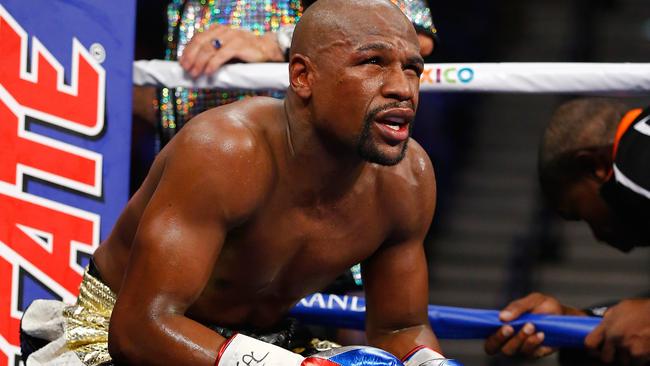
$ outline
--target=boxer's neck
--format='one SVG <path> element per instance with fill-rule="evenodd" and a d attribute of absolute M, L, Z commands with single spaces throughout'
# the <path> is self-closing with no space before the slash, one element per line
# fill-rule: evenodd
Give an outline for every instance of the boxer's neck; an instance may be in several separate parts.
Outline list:
<path fill-rule="evenodd" d="M 286 161 L 289 175 L 295 178 L 298 187 L 302 186 L 307 190 L 337 195 L 340 191 L 349 188 L 360 176 L 369 163 L 360 157 L 354 148 L 347 146 L 342 141 L 333 141 L 319 134 L 312 123 L 309 111 L 303 106 L 296 108 L 295 104 L 288 97 L 285 101 L 286 145 L 287 156 Z"/>

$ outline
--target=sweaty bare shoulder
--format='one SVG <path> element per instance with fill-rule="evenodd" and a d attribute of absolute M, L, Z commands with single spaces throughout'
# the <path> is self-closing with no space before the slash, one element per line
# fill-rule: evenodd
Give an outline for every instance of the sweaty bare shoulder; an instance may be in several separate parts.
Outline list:
<path fill-rule="evenodd" d="M 405 159 L 408 164 L 407 166 L 413 176 L 413 178 L 418 184 L 417 195 L 419 196 L 423 194 L 427 195 L 431 194 L 435 195 L 436 190 L 434 169 L 431 161 L 425 150 L 415 140 L 411 139 L 409 145 L 409 150 Z"/>
<path fill-rule="evenodd" d="M 187 184 L 182 190 L 203 196 L 207 200 L 212 199 L 215 207 L 219 207 L 221 216 L 229 221 L 242 219 L 253 211 L 265 197 L 272 183 L 274 166 L 270 143 L 263 127 L 264 121 L 255 120 L 262 115 L 271 118 L 270 114 L 259 110 L 271 108 L 263 103 L 242 101 L 231 105 L 210 110 L 194 118 L 172 141 L 167 152 L 163 178 L 165 174 L 186 174 L 183 178 Z"/>
<path fill-rule="evenodd" d="M 414 140 L 410 139 L 407 152 L 403 161 L 392 167 L 382 167 L 380 195 L 385 206 L 385 212 L 390 212 L 394 223 L 399 231 L 416 231 L 427 230 L 435 209 L 436 197 L 436 184 L 433 166 L 425 150 Z"/>

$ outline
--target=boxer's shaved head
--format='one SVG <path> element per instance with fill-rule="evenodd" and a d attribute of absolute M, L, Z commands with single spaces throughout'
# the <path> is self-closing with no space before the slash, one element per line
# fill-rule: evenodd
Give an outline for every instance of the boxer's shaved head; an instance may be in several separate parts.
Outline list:
<path fill-rule="evenodd" d="M 411 32 L 412 41 L 418 44 L 415 30 L 412 24 L 399 8 L 388 0 L 318 0 L 305 11 L 297 25 L 293 37 L 291 47 L 291 55 L 298 53 L 307 56 L 315 56 L 322 50 L 337 44 L 344 44 L 358 41 L 358 35 L 365 35 L 380 34 L 391 28 L 399 27 Z"/>
<path fill-rule="evenodd" d="M 418 38 L 414 27 L 400 9 L 388 0 L 319 0 L 306 10 L 296 27 L 293 37 L 289 63 L 290 81 L 288 100 L 294 100 L 296 108 L 301 110 L 329 150 L 338 153 L 354 149 L 364 160 L 385 165 L 393 165 L 399 163 L 405 155 L 413 118 L 418 99 L 419 77 L 425 64 L 420 54 Z"/>

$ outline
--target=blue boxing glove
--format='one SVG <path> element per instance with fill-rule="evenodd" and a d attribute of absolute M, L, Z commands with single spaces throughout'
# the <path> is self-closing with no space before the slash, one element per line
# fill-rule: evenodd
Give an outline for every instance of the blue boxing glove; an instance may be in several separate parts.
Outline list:
<path fill-rule="evenodd" d="M 383 350 L 371 347 L 359 346 L 353 346 L 343 347 L 321 352 L 306 358 L 285 349 L 238 333 L 223 344 L 216 359 L 215 366 L 251 366 L 255 365 L 274 366 L 391 366 L 405 366 L 402 362 L 391 354 Z"/>
<path fill-rule="evenodd" d="M 425 346 L 419 346 L 407 354 L 402 360 L 405 366 L 463 366 L 461 363 L 455 360 L 445 358 L 444 356 L 440 354 Z"/>
<path fill-rule="evenodd" d="M 302 361 L 301 366 L 391 366 L 405 366 L 400 360 L 388 352 L 377 348 L 362 346 L 346 346 L 318 353 L 309 357 Z"/>

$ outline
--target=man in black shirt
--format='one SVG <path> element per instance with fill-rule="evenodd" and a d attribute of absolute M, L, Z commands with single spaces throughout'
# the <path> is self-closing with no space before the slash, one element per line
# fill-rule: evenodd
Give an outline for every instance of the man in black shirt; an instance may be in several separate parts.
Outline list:
<path fill-rule="evenodd" d="M 560 106 L 553 116 L 545 132 L 539 156 L 539 170 L 542 189 L 546 198 L 562 217 L 569 220 L 582 220 L 588 223 L 596 238 L 625 252 L 631 251 L 634 247 L 650 245 L 650 108 L 633 110 L 621 103 L 605 99 L 589 98 L 570 101 Z M 503 321 L 511 321 L 525 312 L 570 315 L 599 315 L 604 317 L 603 322 L 585 339 L 585 346 L 603 362 L 627 365 L 650 365 L 650 298 L 628 299 L 601 311 L 581 310 L 560 304 L 555 298 L 537 292 L 508 304 L 499 315 Z M 536 357 L 548 355 L 555 350 L 541 345 L 545 334 L 536 331 L 532 324 L 528 324 L 516 334 L 511 326 L 504 326 L 486 340 L 485 349 L 489 354 L 502 353 L 508 355 L 521 354 Z"/>

